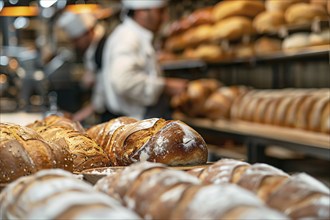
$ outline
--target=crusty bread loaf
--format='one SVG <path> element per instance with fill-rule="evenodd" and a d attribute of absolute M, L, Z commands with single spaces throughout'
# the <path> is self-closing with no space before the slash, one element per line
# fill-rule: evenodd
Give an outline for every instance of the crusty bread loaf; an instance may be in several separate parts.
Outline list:
<path fill-rule="evenodd" d="M 321 132 L 325 133 L 330 134 L 330 102 L 328 102 L 326 106 L 324 108 L 321 115 Z"/>
<path fill-rule="evenodd" d="M 289 175 L 278 169 L 272 166 L 265 164 L 255 164 L 247 168 L 237 183 L 238 185 L 255 193 L 258 197 L 264 201 L 268 199 L 269 195 L 281 185 L 283 181 L 285 181 L 289 176 Z"/>
<path fill-rule="evenodd" d="M 252 20 L 248 18 L 241 16 L 232 16 L 234 17 L 229 17 L 219 21 L 214 25 L 212 34 L 212 38 L 215 40 L 233 40 L 241 38 L 246 35 L 248 36 L 253 34 L 255 31 L 252 24 Z"/>
<path fill-rule="evenodd" d="M 32 174 L 42 169 L 56 168 L 60 168 L 72 171 L 73 167 L 72 156 L 67 149 L 56 144 L 47 142 L 33 130 L 29 128 L 17 125 L 0 123 L 0 183 L 7 183 L 12 181 L 21 176 Z"/>
<path fill-rule="evenodd" d="M 329 17 L 325 9 L 321 7 L 315 5 L 304 3 L 299 3 L 291 5 L 287 10 L 286 9 L 285 16 L 286 22 L 289 24 L 308 24 L 313 22 L 313 20 L 318 19 L 323 20 L 328 18 Z"/>
<path fill-rule="evenodd" d="M 272 53 L 272 52 L 276 52 L 280 51 L 282 47 L 282 43 L 281 40 L 267 37 L 262 37 L 255 41 L 254 46 L 254 50 L 257 56 L 260 56 Z"/>
<path fill-rule="evenodd" d="M 212 14 L 213 12 L 213 17 L 215 21 L 221 20 L 228 17 L 235 16 L 245 16 L 253 18 L 255 16 L 261 12 L 265 10 L 265 8 L 263 2 L 258 0 L 251 1 L 241 0 L 236 0 L 234 1 L 221 1 L 217 4 L 215 5 Z"/>
<path fill-rule="evenodd" d="M 165 42 L 165 49 L 168 51 L 174 52 L 182 50 L 187 47 L 186 46 L 185 43 L 183 39 L 183 34 L 179 33 L 181 34 L 178 34 L 168 37 Z"/>
<path fill-rule="evenodd" d="M 85 129 L 82 126 L 78 121 L 73 121 L 67 118 L 55 115 L 52 115 L 48 116 L 42 120 L 38 121 L 36 121 L 33 123 L 26 126 L 34 129 L 38 127 L 51 126 L 60 126 L 66 128 L 75 130 L 81 133 L 85 133 Z"/>
<path fill-rule="evenodd" d="M 154 118 L 140 121 L 119 127 L 113 134 L 109 144 L 105 150 L 109 157 L 112 165 L 117 166 L 128 165 L 138 161 L 148 161 L 164 163 L 170 165 L 187 165 L 202 164 L 207 161 L 207 149 L 206 144 L 202 137 L 194 130 L 182 122 L 178 121 L 166 121 L 162 119 Z"/>
<path fill-rule="evenodd" d="M 253 21 L 253 25 L 257 32 L 260 33 L 277 33 L 280 29 L 281 27 L 285 25 L 285 22 L 284 13 L 280 11 L 265 11 L 256 16 Z"/>
<path fill-rule="evenodd" d="M 34 128 L 47 142 L 52 142 L 61 146 L 66 147 L 73 156 L 74 167 L 74 171 L 81 171 L 88 168 L 108 166 L 109 164 L 109 159 L 101 147 L 98 146 L 87 134 L 83 134 L 79 132 L 68 128 L 57 126 L 42 126 Z"/>
<path fill-rule="evenodd" d="M 265 2 L 265 6 L 267 11 L 278 11 L 285 12 L 287 8 L 291 5 L 295 3 L 299 3 L 304 2 L 306 3 L 310 1 L 308 0 L 275 0 L 266 0 Z"/>
<path fill-rule="evenodd" d="M 3 219 L 99 219 L 140 219 L 138 215 L 120 205 L 117 201 L 110 197 L 95 191 L 92 186 L 82 181 L 77 179 L 71 174 L 62 170 L 45 170 L 37 173 L 35 175 L 21 178 L 9 185 L 0 195 L 0 218 Z"/>
<path fill-rule="evenodd" d="M 221 184 L 226 183 L 237 183 L 239 179 L 240 179 L 242 175 L 250 166 L 248 163 L 236 160 L 230 159 L 222 159 L 204 169 L 198 176 L 201 181 L 205 183 Z"/>
<path fill-rule="evenodd" d="M 112 134 L 114 133 L 116 129 L 123 125 L 124 125 L 132 123 L 139 121 L 133 118 L 122 116 L 124 117 L 120 117 L 112 119 L 107 122 L 93 126 L 87 130 L 87 133 L 89 137 L 95 141 L 98 145 L 104 149 L 106 149 L 111 139 Z"/>
<path fill-rule="evenodd" d="M 237 44 L 234 48 L 234 52 L 233 52 L 235 57 L 238 58 L 250 58 L 255 56 L 254 45 L 254 43 L 239 43 L 241 44 Z"/>
<path fill-rule="evenodd" d="M 330 219 L 330 192 L 328 188 L 320 182 L 312 177 L 304 173 L 300 173 L 292 176 L 288 179 L 270 195 L 266 202 L 269 206 L 281 211 L 285 213 L 293 219 L 302 219 L 306 218 L 315 219 Z"/>
<path fill-rule="evenodd" d="M 282 45 L 282 49 L 285 50 L 298 48 L 302 48 L 310 46 L 310 35 L 307 33 L 297 33 L 290 35 L 286 37 L 283 41 Z"/>
<path fill-rule="evenodd" d="M 105 177 L 98 182 L 95 187 L 111 195 L 112 192 L 119 192 L 120 200 L 126 205 L 137 212 L 146 219 L 217 219 L 230 218 L 239 219 L 243 217 L 251 219 L 260 219 L 275 218 L 286 219 L 285 215 L 279 213 L 264 206 L 262 202 L 254 195 L 247 191 L 234 185 L 225 185 L 221 184 L 215 185 L 200 185 L 200 181 L 195 177 L 188 174 L 182 171 L 168 169 L 161 164 L 144 162 L 131 165 L 113 176 Z"/>
<path fill-rule="evenodd" d="M 194 48 L 186 48 L 188 49 L 184 50 L 183 55 L 184 58 L 193 59 L 199 59 L 211 62 L 214 62 L 227 59 L 227 57 L 231 54 L 226 53 L 219 45 L 213 44 L 202 44 Z"/>

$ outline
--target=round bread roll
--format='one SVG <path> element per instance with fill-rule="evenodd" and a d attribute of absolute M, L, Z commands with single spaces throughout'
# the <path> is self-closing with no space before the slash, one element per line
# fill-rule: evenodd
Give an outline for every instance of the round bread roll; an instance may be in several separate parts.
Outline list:
<path fill-rule="evenodd" d="M 267 37 L 262 37 L 257 40 L 256 41 L 254 45 L 254 50 L 257 56 L 263 56 L 261 55 L 271 54 L 269 53 L 280 51 L 282 47 L 282 43 L 281 40 L 276 39 Z"/>
<path fill-rule="evenodd" d="M 251 19 L 241 16 L 234 16 L 219 21 L 215 24 L 213 29 L 212 38 L 216 40 L 223 39 L 232 40 L 236 39 L 241 38 L 246 35 L 248 36 L 254 33 L 255 32 L 252 23 Z"/>
<path fill-rule="evenodd" d="M 265 6 L 267 11 L 278 11 L 285 12 L 288 7 L 293 4 L 296 3 L 306 2 L 306 3 L 310 1 L 308 0 L 275 0 L 266 0 L 265 2 Z"/>
<path fill-rule="evenodd" d="M 282 44 L 282 49 L 285 50 L 299 48 L 307 47 L 310 45 L 310 41 L 309 34 L 307 33 L 296 33 L 294 34 L 293 34 L 284 39 L 284 40 Z"/>
<path fill-rule="evenodd" d="M 258 0 L 249 1 L 243 0 L 236 0 L 234 1 L 221 1 L 217 4 L 215 5 L 212 13 L 213 15 L 214 20 L 217 21 L 222 20 L 222 19 L 234 16 L 244 16 L 252 18 L 254 17 L 261 12 L 265 10 L 265 8 L 263 2 Z"/>
<path fill-rule="evenodd" d="M 8 183 L 22 176 L 29 175 L 43 169 L 59 168 L 71 171 L 73 170 L 72 156 L 67 149 L 56 144 L 47 142 L 33 130 L 29 128 L 11 124 L 0 123 L 0 183 Z"/>
<path fill-rule="evenodd" d="M 259 14 L 255 17 L 253 21 L 253 25 L 257 32 L 260 33 L 277 33 L 281 27 L 285 25 L 286 21 L 285 23 L 284 13 L 280 11 L 266 11 Z"/>
<path fill-rule="evenodd" d="M 307 24 L 311 23 L 316 19 L 318 19 L 323 20 L 328 18 L 327 12 L 324 8 L 310 4 L 304 3 L 297 3 L 299 4 L 294 4 L 292 5 L 286 10 L 285 15 L 286 22 L 289 24 Z"/>
<path fill-rule="evenodd" d="M 194 165 L 206 163 L 208 153 L 206 144 L 202 137 L 194 130 L 182 122 L 178 121 L 166 121 L 162 119 L 154 118 L 140 121 L 119 127 L 113 134 L 110 143 L 106 149 L 106 153 L 109 155 L 112 166 L 125 166 L 140 161 L 145 161 L 158 162 L 173 166 L 182 165 Z"/>
<path fill-rule="evenodd" d="M 330 219 L 330 193 L 329 188 L 314 178 L 304 173 L 299 173 L 292 176 L 282 183 L 282 185 L 275 190 L 266 201 L 267 205 L 280 211 L 286 214 L 293 219 Z"/>

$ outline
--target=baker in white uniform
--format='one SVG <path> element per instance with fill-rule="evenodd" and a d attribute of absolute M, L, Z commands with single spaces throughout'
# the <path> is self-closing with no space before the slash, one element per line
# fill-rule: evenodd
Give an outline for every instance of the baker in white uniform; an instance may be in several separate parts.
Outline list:
<path fill-rule="evenodd" d="M 152 44 L 154 36 L 162 25 L 166 11 L 166 0 L 122 0 L 123 9 L 126 13 L 122 23 L 114 30 L 107 40 L 105 44 L 103 60 L 104 67 L 102 70 L 102 84 L 104 88 L 106 100 L 106 105 L 109 111 L 119 115 L 125 115 L 139 119 L 155 117 L 160 117 L 169 118 L 168 111 L 168 97 L 181 92 L 185 89 L 187 81 L 182 79 L 164 78 L 162 75 L 156 60 L 155 51 Z"/>

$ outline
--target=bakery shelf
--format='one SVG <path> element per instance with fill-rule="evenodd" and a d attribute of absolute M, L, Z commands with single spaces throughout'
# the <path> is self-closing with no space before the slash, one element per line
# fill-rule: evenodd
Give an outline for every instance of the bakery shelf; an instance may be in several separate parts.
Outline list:
<path fill-rule="evenodd" d="M 162 63 L 161 66 L 164 71 L 179 70 L 193 69 L 200 68 L 200 69 L 205 68 L 211 68 L 225 66 L 230 66 L 252 64 L 257 64 L 267 62 L 277 62 L 297 60 L 324 59 L 329 59 L 330 53 L 330 45 L 320 45 L 322 46 L 317 46 L 302 48 L 293 49 L 284 51 L 276 52 L 261 56 L 257 56 L 248 58 L 236 58 L 229 61 L 217 61 L 209 62 L 201 60 L 195 59 L 191 60 L 185 59 L 181 60 L 167 61 Z"/>
<path fill-rule="evenodd" d="M 252 163 L 259 162 L 263 162 L 265 155 L 265 151 L 266 147 L 274 145 L 284 147 L 284 148 L 326 160 L 330 160 L 330 136 L 326 134 L 295 129 L 268 125 L 264 125 L 246 122 L 222 120 L 212 121 L 208 119 L 198 119 L 188 118 L 178 113 L 175 118 L 186 122 L 203 136 L 214 136 L 218 138 L 232 138 L 243 143 L 247 146 L 247 155 L 248 161 Z"/>

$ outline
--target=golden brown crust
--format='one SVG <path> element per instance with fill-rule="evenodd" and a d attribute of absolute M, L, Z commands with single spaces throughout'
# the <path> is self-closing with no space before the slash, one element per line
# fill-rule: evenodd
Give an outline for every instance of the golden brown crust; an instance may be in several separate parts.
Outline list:
<path fill-rule="evenodd" d="M 72 171 L 73 167 L 72 156 L 67 149 L 61 147 L 53 143 L 48 143 L 32 129 L 11 124 L 6 124 L 0 123 L 0 152 L 1 157 L 0 164 L 0 182 L 9 182 L 16 179 L 21 176 L 28 175 L 42 169 L 53 168 L 60 168 Z"/>
<path fill-rule="evenodd" d="M 319 7 L 319 6 L 306 3 L 299 3 L 291 5 L 286 11 L 285 14 L 285 18 L 288 24 L 305 24 L 312 23 L 314 19 L 318 19 L 323 20 L 328 18 L 327 12 L 326 12 L 325 8 Z"/>
<path fill-rule="evenodd" d="M 285 23 L 284 12 L 278 11 L 265 11 L 267 12 L 263 12 L 256 16 L 256 17 L 253 21 L 253 25 L 257 32 L 260 33 L 274 33 L 278 32 L 281 27 L 286 24 Z"/>

